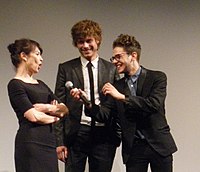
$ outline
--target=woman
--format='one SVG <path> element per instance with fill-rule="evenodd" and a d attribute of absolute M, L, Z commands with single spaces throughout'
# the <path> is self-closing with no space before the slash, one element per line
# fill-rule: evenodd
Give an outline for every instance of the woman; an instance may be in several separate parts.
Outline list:
<path fill-rule="evenodd" d="M 18 39 L 13 43 L 8 46 L 12 62 L 16 69 L 16 74 L 14 78 L 9 81 L 8 86 L 8 92 L 11 104 L 17 116 L 19 123 L 19 128 L 15 140 L 15 162 L 16 172 L 58 172 L 58 164 L 56 152 L 56 142 L 54 134 L 52 128 L 52 123 L 54 123 L 64 116 L 68 114 L 69 112 L 68 108 L 62 103 L 61 104 L 59 100 L 53 93 L 45 83 L 40 80 L 34 79 L 33 75 L 38 73 L 42 65 L 43 59 L 41 55 L 43 51 L 39 44 L 36 41 L 28 39 Z"/>

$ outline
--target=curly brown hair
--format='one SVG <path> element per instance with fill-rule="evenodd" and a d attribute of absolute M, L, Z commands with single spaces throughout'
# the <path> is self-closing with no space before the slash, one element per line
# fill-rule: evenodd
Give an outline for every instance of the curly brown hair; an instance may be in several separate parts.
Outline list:
<path fill-rule="evenodd" d="M 73 41 L 73 45 L 76 46 L 77 46 L 77 41 L 80 39 L 84 39 L 89 36 L 90 37 L 94 37 L 97 42 L 98 40 L 98 47 L 100 46 L 102 39 L 102 31 L 98 23 L 95 22 L 91 20 L 86 20 L 88 19 L 80 21 L 73 26 L 71 30 L 71 34 Z"/>
<path fill-rule="evenodd" d="M 118 39 L 114 40 L 113 45 L 113 50 L 116 47 L 120 47 L 124 48 L 125 51 L 129 54 L 133 53 L 131 52 L 136 52 L 137 54 L 137 59 L 139 62 L 141 53 L 141 47 L 140 43 L 136 40 L 134 36 L 132 36 L 125 34 L 121 34 L 116 38 Z"/>

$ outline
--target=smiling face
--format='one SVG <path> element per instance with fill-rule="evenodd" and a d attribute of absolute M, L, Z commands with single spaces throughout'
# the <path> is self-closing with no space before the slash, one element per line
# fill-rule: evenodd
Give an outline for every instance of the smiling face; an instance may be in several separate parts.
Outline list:
<path fill-rule="evenodd" d="M 140 67 L 139 63 L 141 51 L 141 47 L 140 43 L 136 40 L 134 36 L 132 36 L 125 34 L 120 34 L 113 42 L 113 57 L 111 58 L 111 62 L 116 66 L 119 73 L 125 73 L 129 75 L 130 76 L 135 74 L 139 68 Z"/>
<path fill-rule="evenodd" d="M 76 46 L 78 49 L 81 55 L 85 58 L 90 61 L 94 60 L 97 56 L 98 50 L 98 41 L 96 41 L 94 37 L 87 37 L 83 39 L 79 39 L 76 44 Z"/>
<path fill-rule="evenodd" d="M 112 62 L 116 67 L 118 71 L 118 73 L 130 73 L 131 70 L 131 66 L 132 56 L 125 51 L 124 48 L 120 47 L 115 47 L 113 50 L 113 57 L 111 58 Z"/>

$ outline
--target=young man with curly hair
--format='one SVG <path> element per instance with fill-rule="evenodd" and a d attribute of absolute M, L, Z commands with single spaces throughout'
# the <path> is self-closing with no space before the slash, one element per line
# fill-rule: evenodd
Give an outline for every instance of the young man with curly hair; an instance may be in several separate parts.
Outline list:
<path fill-rule="evenodd" d="M 106 101 L 107 97 L 101 93 L 103 85 L 108 82 L 113 83 L 119 78 L 115 67 L 109 62 L 103 59 L 99 56 L 98 52 L 102 39 L 102 31 L 98 23 L 91 20 L 82 20 L 74 25 L 71 30 L 71 33 L 73 41 L 73 45 L 78 49 L 80 56 L 59 65 L 56 84 L 55 93 L 61 100 L 61 101 L 69 106 L 69 116 L 55 124 L 55 129 L 57 137 L 57 141 L 58 145 L 57 150 L 58 158 L 65 163 L 65 172 L 84 172 L 85 170 L 86 161 L 88 160 L 90 172 L 110 172 L 111 170 L 117 146 L 120 144 L 120 128 L 117 122 L 112 117 L 99 122 L 98 120 L 94 120 L 85 113 L 86 106 L 81 102 L 76 102 L 70 95 L 70 91 L 65 87 L 66 81 L 71 81 L 76 88 L 80 88 L 86 92 L 86 96 L 91 102 L 93 104 L 99 105 Z M 87 67 L 89 63 L 90 67 Z"/>

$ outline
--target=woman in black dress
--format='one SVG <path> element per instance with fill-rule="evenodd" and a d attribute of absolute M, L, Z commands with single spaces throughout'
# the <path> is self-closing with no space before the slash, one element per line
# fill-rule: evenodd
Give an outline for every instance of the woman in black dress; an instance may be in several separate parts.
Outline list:
<path fill-rule="evenodd" d="M 9 81 L 8 86 L 8 92 L 11 104 L 17 116 L 19 123 L 19 128 L 15 140 L 15 164 L 16 172 L 58 172 L 58 163 L 56 151 L 56 140 L 52 128 L 52 124 L 59 120 L 66 115 L 68 115 L 69 111 L 67 107 L 62 103 L 59 100 L 45 83 L 40 80 L 34 79 L 33 75 L 38 73 L 41 67 L 43 60 L 41 55 L 43 51 L 39 44 L 36 41 L 28 39 L 20 39 L 12 43 L 8 47 L 13 65 L 16 67 L 16 74 L 14 78 Z"/>

